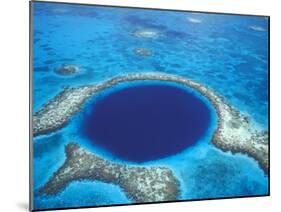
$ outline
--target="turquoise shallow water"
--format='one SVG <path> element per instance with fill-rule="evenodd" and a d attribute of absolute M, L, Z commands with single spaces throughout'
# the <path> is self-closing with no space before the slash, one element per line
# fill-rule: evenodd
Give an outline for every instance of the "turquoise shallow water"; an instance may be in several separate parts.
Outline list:
<path fill-rule="evenodd" d="M 86 84 L 91 84 L 105 80 L 120 74 L 135 72 L 160 72 L 173 74 L 192 79 L 201 83 L 225 98 L 227 102 L 249 116 L 251 120 L 260 128 L 268 129 L 268 19 L 263 17 L 221 15 L 198 13 L 100 7 L 45 3 L 33 3 L 33 23 L 34 27 L 33 56 L 34 111 L 39 110 L 42 105 L 68 86 L 74 87 Z M 210 144 L 210 137 L 216 125 L 216 116 L 213 111 L 213 123 L 210 127 L 209 131 L 196 145 L 177 154 L 160 160 L 147 162 L 141 165 L 166 165 L 172 169 L 180 181 L 182 191 L 179 199 L 190 199 L 256 195 L 268 193 L 268 179 L 254 160 L 243 155 L 222 152 Z M 35 193 L 34 204 L 35 208 L 56 208 L 113 204 L 123 204 L 132 202 L 118 186 L 97 182 L 74 182 L 61 193 L 54 197 L 39 196 L 36 192 L 63 163 L 64 159 L 64 145 L 72 141 L 76 141 L 82 146 L 91 151 L 108 159 L 122 163 L 132 163 L 118 159 L 109 152 L 101 148 L 90 146 L 86 138 L 80 134 L 79 129 L 83 112 L 73 117 L 69 125 L 59 131 L 49 135 L 36 137 L 33 142 L 34 148 L 34 185 Z M 62 76 L 55 73 L 54 69 L 64 64 L 74 64 L 82 67 L 80 72 L 71 76 Z M 144 29 L 150 29 L 159 33 L 159 37 L 154 39 L 146 38 L 138 38 L 132 35 L 134 31 Z M 148 48 L 152 51 L 152 56 L 139 56 L 134 53 L 134 48 Z"/>

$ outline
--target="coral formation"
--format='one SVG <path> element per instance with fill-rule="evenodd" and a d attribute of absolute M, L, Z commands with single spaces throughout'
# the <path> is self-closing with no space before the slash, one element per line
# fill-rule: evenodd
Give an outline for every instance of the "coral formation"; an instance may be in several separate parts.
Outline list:
<path fill-rule="evenodd" d="M 267 30 L 263 28 L 263 27 L 255 25 L 251 26 L 249 28 L 255 31 L 263 32 Z"/>
<path fill-rule="evenodd" d="M 80 111 L 80 106 L 90 97 L 100 91 L 124 82 L 147 80 L 154 80 L 172 82 L 178 83 L 189 88 L 196 90 L 209 99 L 215 108 L 218 116 L 218 125 L 213 135 L 212 143 L 219 148 L 225 151 L 230 151 L 233 153 L 244 153 L 257 160 L 262 169 L 268 174 L 268 132 L 255 129 L 249 121 L 248 118 L 233 107 L 226 103 L 225 100 L 210 89 L 192 80 L 177 76 L 154 72 L 152 73 L 134 73 L 122 76 L 118 76 L 104 82 L 94 85 L 78 87 L 79 88 L 68 88 L 63 91 L 47 104 L 42 107 L 42 109 L 35 113 L 33 117 L 33 131 L 34 135 L 46 134 L 61 128 L 66 124 L 74 114 Z"/>
<path fill-rule="evenodd" d="M 152 167 L 132 166 L 114 163 L 99 157 L 85 150 L 75 143 L 71 143 L 66 146 L 66 159 L 63 165 L 59 168 L 45 185 L 40 189 L 40 193 L 50 195 L 55 195 L 67 186 L 71 182 L 77 180 L 96 180 L 108 183 L 112 183 L 120 186 L 124 190 L 126 194 L 136 202 L 174 201 L 179 194 L 179 183 L 169 168 L 165 167 Z"/>
<path fill-rule="evenodd" d="M 146 48 L 135 48 L 134 51 L 135 54 L 141 56 L 151 56 L 152 55 L 152 51 L 150 49 Z"/>
<path fill-rule="evenodd" d="M 158 31 L 150 29 L 140 29 L 142 30 L 138 30 L 134 32 L 133 33 L 134 36 L 140 38 L 158 38 L 160 35 Z"/>
<path fill-rule="evenodd" d="M 193 18 L 188 18 L 187 20 L 192 23 L 193 23 L 197 24 L 203 22 L 199 19 Z"/>
<path fill-rule="evenodd" d="M 61 75 L 69 75 L 77 73 L 81 70 L 80 69 L 78 66 L 74 65 L 63 65 L 55 69 L 55 72 Z"/>

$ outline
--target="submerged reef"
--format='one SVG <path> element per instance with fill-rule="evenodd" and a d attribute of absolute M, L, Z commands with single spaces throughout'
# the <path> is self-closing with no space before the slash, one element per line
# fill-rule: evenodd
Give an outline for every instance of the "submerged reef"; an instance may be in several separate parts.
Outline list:
<path fill-rule="evenodd" d="M 122 164 L 114 163 L 99 157 L 85 150 L 75 143 L 71 143 L 67 145 L 65 150 L 66 154 L 66 159 L 64 163 L 54 174 L 50 179 L 39 191 L 41 194 L 54 195 L 64 189 L 71 181 L 88 179 L 89 180 L 96 180 L 108 183 L 112 183 L 120 186 L 124 190 L 126 194 L 136 202 L 170 201 L 175 200 L 179 194 L 179 183 L 169 168 L 165 167 L 147 167 L 123 165 Z"/>
<path fill-rule="evenodd" d="M 159 37 L 160 35 L 160 33 L 158 31 L 150 29 L 140 29 L 142 30 L 138 30 L 134 32 L 133 33 L 134 36 L 140 38 L 154 38 L 154 39 Z"/>
<path fill-rule="evenodd" d="M 139 56 L 151 56 L 152 55 L 152 51 L 150 49 L 146 48 L 135 48 L 134 51 L 135 54 Z"/>
<path fill-rule="evenodd" d="M 200 19 L 192 18 L 187 18 L 188 21 L 192 23 L 198 24 L 202 22 Z"/>
<path fill-rule="evenodd" d="M 74 65 L 63 65 L 55 69 L 55 71 L 57 74 L 64 75 L 71 75 L 79 72 L 80 70 L 80 68 L 78 66 Z"/>
<path fill-rule="evenodd" d="M 254 25 L 253 26 L 249 26 L 249 28 L 255 31 L 259 31 L 262 32 L 266 31 L 266 29 L 260 26 Z"/>
<path fill-rule="evenodd" d="M 195 90 L 199 92 L 208 99 L 213 104 L 218 116 L 218 121 L 217 128 L 214 133 L 212 139 L 212 143 L 217 147 L 224 151 L 230 151 L 233 153 L 241 153 L 246 154 L 258 161 L 259 165 L 263 169 L 265 173 L 268 173 L 268 132 L 255 129 L 247 117 L 236 109 L 225 102 L 224 98 L 218 95 L 210 89 L 192 80 L 177 76 L 155 72 L 150 73 L 134 73 L 122 76 L 118 76 L 111 79 L 95 85 L 85 86 L 74 88 L 67 88 L 59 94 L 52 100 L 45 105 L 37 112 L 33 115 L 33 132 L 35 136 L 48 133 L 59 129 L 69 122 L 71 117 L 80 110 L 80 106 L 90 97 L 100 91 L 124 82 L 150 80 L 156 80 L 161 81 L 174 82 Z"/>

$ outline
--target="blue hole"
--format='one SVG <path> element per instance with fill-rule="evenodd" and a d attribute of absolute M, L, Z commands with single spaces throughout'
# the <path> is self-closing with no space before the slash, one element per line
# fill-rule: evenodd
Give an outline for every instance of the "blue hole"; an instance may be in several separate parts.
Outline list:
<path fill-rule="evenodd" d="M 141 162 L 163 158 L 177 153 L 195 144 L 207 131 L 211 122 L 211 112 L 206 102 L 201 99 L 195 93 L 177 86 L 166 84 L 150 84 L 146 85 L 137 85 L 132 87 L 128 87 L 109 92 L 101 98 L 99 98 L 88 106 L 89 111 L 83 119 L 82 124 L 83 133 L 93 145 L 97 145 L 108 151 L 112 154 L 122 159 L 135 162 Z"/>

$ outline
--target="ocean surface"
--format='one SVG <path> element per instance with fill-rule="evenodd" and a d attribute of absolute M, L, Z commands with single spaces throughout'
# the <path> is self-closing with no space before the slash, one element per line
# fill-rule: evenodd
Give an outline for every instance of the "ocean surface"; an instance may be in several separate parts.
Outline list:
<path fill-rule="evenodd" d="M 248 115 L 255 128 L 268 130 L 268 18 L 264 17 L 230 15 L 121 8 L 33 2 L 33 95 L 33 111 L 38 111 L 42 106 L 65 88 L 97 83 L 121 74 L 133 73 L 158 72 L 173 74 L 194 80 L 206 86 L 224 98 L 226 102 Z M 33 139 L 34 156 L 33 160 L 34 209 L 108 205 L 134 203 L 117 185 L 94 181 L 73 182 L 56 196 L 46 196 L 38 194 L 38 189 L 44 185 L 65 160 L 64 148 L 67 143 L 75 141 L 88 150 L 111 161 L 127 164 L 156 165 L 164 165 L 170 167 L 180 182 L 181 190 L 180 200 L 185 200 L 268 194 L 268 178 L 253 159 L 241 154 L 233 154 L 219 150 L 209 142 L 216 127 L 217 117 L 213 108 L 208 100 L 174 85 L 148 83 L 138 85 L 112 88 L 87 102 L 82 108 L 81 112 L 74 116 L 65 128 L 47 135 L 38 136 Z M 112 120 L 110 128 L 116 135 L 110 139 L 98 129 L 106 123 L 105 117 L 109 112 L 113 115 L 124 114 L 129 122 L 138 120 L 133 131 L 128 134 L 120 133 L 126 126 Z M 81 71 L 72 75 L 59 75 L 55 69 L 66 64 L 73 64 L 80 67 Z M 168 125 L 161 126 L 156 118 L 154 123 L 141 118 L 149 111 L 164 120 L 169 120 Z M 157 33 L 157 38 L 143 38 L 134 36 L 134 32 L 146 29 Z M 152 139 L 148 135 L 156 136 L 155 143 L 157 149 L 161 147 L 161 139 L 166 141 L 158 156 L 154 151 L 149 152 L 149 143 Z M 142 131 L 137 128 L 156 126 L 159 131 L 151 131 L 143 137 L 147 142 L 141 143 Z M 154 105 L 147 105 L 146 111 L 139 105 L 144 104 L 147 98 L 156 103 L 165 105 L 158 110 Z M 182 127 L 185 123 L 192 128 L 192 121 L 197 128 L 187 137 Z M 135 100 L 135 104 L 132 110 L 123 102 L 137 95 L 141 98 Z M 117 140 L 132 150 L 131 156 L 113 143 Z M 151 55 L 140 55 L 135 53 L 138 48 L 150 49 Z M 177 120 L 166 112 L 168 107 L 179 112 Z M 134 139 L 145 154 L 140 154 L 129 141 Z M 169 144 L 167 136 L 174 136 L 175 146 Z M 195 104 L 201 109 L 200 113 L 190 107 Z M 189 107 L 190 111 L 184 111 L 180 105 Z M 181 119 L 181 117 L 190 116 L 194 119 Z M 109 139 L 108 143 L 101 142 L 104 138 Z M 201 123 L 195 117 L 200 117 Z"/>

